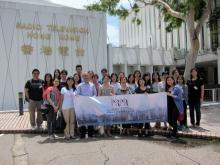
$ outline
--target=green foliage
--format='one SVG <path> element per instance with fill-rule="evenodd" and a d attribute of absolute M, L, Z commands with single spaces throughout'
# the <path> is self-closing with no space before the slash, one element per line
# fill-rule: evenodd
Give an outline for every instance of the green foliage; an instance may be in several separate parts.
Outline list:
<path fill-rule="evenodd" d="M 132 23 L 139 25 L 141 24 L 141 20 L 138 17 L 138 13 L 140 12 L 140 8 L 137 4 L 137 2 L 141 2 L 143 0 L 133 0 L 134 3 L 132 4 L 130 9 L 128 9 L 122 6 L 119 6 L 120 0 L 101 0 L 97 3 L 95 3 L 87 7 L 88 10 L 92 10 L 105 12 L 113 16 L 119 16 L 120 19 L 126 19 L 131 13 L 133 16 Z M 204 10 L 206 6 L 207 0 L 164 0 L 172 9 L 178 12 L 180 12 L 186 15 L 189 13 L 189 9 L 192 8 L 195 10 L 195 22 L 200 19 Z M 159 4 L 153 4 L 155 5 L 159 8 L 162 13 L 164 17 L 164 20 L 167 24 L 166 30 L 169 32 L 173 30 L 175 28 L 179 28 L 183 22 L 181 19 L 171 16 L 164 6 Z"/>

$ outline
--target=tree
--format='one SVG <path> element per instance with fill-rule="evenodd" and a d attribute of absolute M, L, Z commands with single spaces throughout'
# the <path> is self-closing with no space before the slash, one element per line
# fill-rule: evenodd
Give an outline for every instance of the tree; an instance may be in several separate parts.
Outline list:
<path fill-rule="evenodd" d="M 152 5 L 157 6 L 164 16 L 164 20 L 167 24 L 166 30 L 169 32 L 175 28 L 179 28 L 184 21 L 186 23 L 188 32 L 190 37 L 189 38 L 191 47 L 189 52 L 186 57 L 186 62 L 184 76 L 185 78 L 189 78 L 191 68 L 195 67 L 196 60 L 198 55 L 200 43 L 198 37 L 201 31 L 203 25 L 208 18 L 211 12 L 213 3 L 214 0 L 148 0 L 127 0 L 130 5 L 130 8 L 127 8 L 122 5 L 120 0 L 100 0 L 95 3 L 88 6 L 87 7 L 88 10 L 102 11 L 114 16 L 119 16 L 120 19 L 126 19 L 130 14 L 134 14 L 134 19 L 133 17 L 132 22 L 138 25 L 142 22 L 138 17 L 137 14 L 140 10 L 141 7 L 148 5 Z"/>

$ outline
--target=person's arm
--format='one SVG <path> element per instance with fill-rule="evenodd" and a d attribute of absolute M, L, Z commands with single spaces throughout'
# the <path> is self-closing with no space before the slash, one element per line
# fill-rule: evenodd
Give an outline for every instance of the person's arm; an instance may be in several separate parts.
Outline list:
<path fill-rule="evenodd" d="M 47 95 L 47 100 L 49 103 L 53 108 L 56 113 L 58 110 L 58 106 L 55 106 L 53 102 L 50 97 L 50 91 Z"/>
<path fill-rule="evenodd" d="M 111 87 L 111 91 L 110 96 L 114 96 L 115 95 L 113 87 Z"/>
<path fill-rule="evenodd" d="M 25 93 L 25 97 L 27 98 L 25 98 L 28 102 L 30 98 L 29 97 L 29 92 L 30 86 L 30 82 L 28 81 L 25 85 L 24 91 Z"/>
<path fill-rule="evenodd" d="M 202 104 L 204 100 L 204 85 L 201 86 L 201 90 L 200 103 Z"/>

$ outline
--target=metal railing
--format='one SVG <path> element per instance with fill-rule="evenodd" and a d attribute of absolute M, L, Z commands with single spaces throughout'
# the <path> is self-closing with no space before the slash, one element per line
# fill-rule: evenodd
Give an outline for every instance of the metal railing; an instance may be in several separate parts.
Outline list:
<path fill-rule="evenodd" d="M 208 101 L 215 102 L 220 101 L 220 88 L 215 88 L 211 89 L 205 89 L 204 92 L 204 101 Z"/>

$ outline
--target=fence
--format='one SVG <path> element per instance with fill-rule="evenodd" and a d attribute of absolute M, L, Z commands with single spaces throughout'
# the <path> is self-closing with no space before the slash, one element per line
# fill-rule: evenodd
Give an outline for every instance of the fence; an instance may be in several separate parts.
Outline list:
<path fill-rule="evenodd" d="M 211 89 L 205 89 L 204 94 L 204 101 L 208 101 L 215 102 L 220 101 L 220 88 L 215 88 Z"/>

